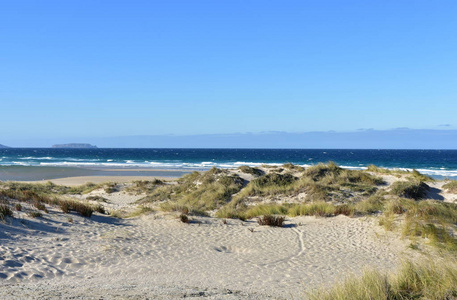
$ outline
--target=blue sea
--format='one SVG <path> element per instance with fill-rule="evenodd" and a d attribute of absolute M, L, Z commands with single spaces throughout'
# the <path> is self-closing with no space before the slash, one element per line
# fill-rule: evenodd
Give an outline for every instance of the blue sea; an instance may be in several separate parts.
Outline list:
<path fill-rule="evenodd" d="M 446 178 L 457 179 L 457 150 L 366 150 L 306 149 L 143 149 L 128 149 L 124 148 L 112 149 L 105 148 L 95 149 L 16 148 L 0 149 L 0 172 L 18 166 L 48 169 L 52 167 L 62 167 L 74 169 L 119 169 L 132 170 L 145 169 L 185 171 L 204 170 L 214 167 L 225 168 L 235 168 L 242 165 L 257 166 L 264 164 L 277 165 L 288 163 L 292 163 L 304 166 L 308 166 L 323 162 L 333 161 L 345 168 L 362 169 L 370 164 L 391 169 L 416 169 L 421 172 L 439 178 Z"/>

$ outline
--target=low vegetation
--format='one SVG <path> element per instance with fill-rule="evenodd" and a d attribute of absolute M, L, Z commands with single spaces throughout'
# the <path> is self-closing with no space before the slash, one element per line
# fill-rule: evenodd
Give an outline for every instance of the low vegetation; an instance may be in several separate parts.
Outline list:
<path fill-rule="evenodd" d="M 352 277 L 339 284 L 331 288 L 325 288 L 309 293 L 307 298 L 318 300 L 338 300 L 349 299 L 360 300 L 371 299 L 375 300 L 394 299 L 429 299 L 433 300 L 444 299 L 457 299 L 457 263 L 453 260 L 449 259 L 445 262 L 437 262 L 427 261 L 419 263 L 404 262 L 398 273 L 391 275 L 387 275 L 378 271 L 366 271 L 359 277 Z"/>
<path fill-rule="evenodd" d="M 13 212 L 12 211 L 9 207 L 8 205 L 4 204 L 0 204 L 0 221 L 4 221 L 8 216 L 13 216 Z"/>
<path fill-rule="evenodd" d="M 255 168 L 247 166 L 240 166 L 238 169 L 242 172 L 248 174 L 250 174 L 256 176 L 261 176 L 265 173 L 263 171 L 257 168 Z"/>
<path fill-rule="evenodd" d="M 62 212 L 67 213 L 74 211 L 85 217 L 90 217 L 94 211 L 105 213 L 103 206 L 99 205 L 93 205 L 79 201 L 64 199 L 57 195 L 50 195 L 38 193 L 35 191 L 40 190 L 40 187 L 31 191 L 20 189 L 0 189 L 0 198 L 7 203 L 13 200 L 27 203 L 41 211 L 48 213 L 47 205 L 49 205 L 61 208 Z M 22 205 L 16 204 L 16 211 L 19 206 L 22 211 Z"/>
<path fill-rule="evenodd" d="M 443 185 L 443 190 L 444 188 L 447 192 L 457 194 L 457 180 L 452 180 Z"/>
<path fill-rule="evenodd" d="M 141 200 L 140 203 L 161 202 L 165 201 L 169 202 L 168 208 L 179 207 L 185 207 L 190 211 L 204 211 L 216 209 L 230 201 L 233 194 L 237 193 L 243 186 L 244 182 L 239 176 L 229 174 L 227 170 L 214 168 L 204 173 L 194 172 L 181 178 L 176 185 L 167 185 L 159 187 L 146 197 Z"/>
<path fill-rule="evenodd" d="M 425 198 L 430 188 L 427 184 L 422 181 L 416 180 L 410 180 L 408 181 L 397 181 L 392 184 L 391 191 L 394 195 L 401 197 L 414 199 L 417 200 Z"/>
<path fill-rule="evenodd" d="M 262 226 L 268 226 L 279 227 L 283 227 L 283 224 L 285 220 L 285 217 L 279 216 L 268 215 L 264 215 L 264 216 L 258 218 L 258 224 Z"/>
<path fill-rule="evenodd" d="M 133 181 L 131 186 L 125 188 L 125 192 L 127 192 L 131 194 L 138 194 L 136 195 L 143 194 L 148 194 L 153 192 L 158 186 L 162 186 L 166 184 L 163 181 L 158 179 L 155 179 L 150 181 L 144 180 Z"/>

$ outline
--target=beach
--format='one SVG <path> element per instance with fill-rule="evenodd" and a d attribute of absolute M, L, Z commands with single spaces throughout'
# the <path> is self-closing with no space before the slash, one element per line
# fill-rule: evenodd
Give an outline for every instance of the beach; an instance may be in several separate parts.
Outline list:
<path fill-rule="evenodd" d="M 53 179 L 54 184 L 69 186 L 89 182 L 116 181 L 116 190 L 108 192 L 102 185 L 88 193 L 65 196 L 82 202 L 96 196 L 101 200 L 88 202 L 102 204 L 106 213 L 94 212 L 90 219 L 74 213 L 64 214 L 58 207 L 46 205 L 48 212 L 37 218 L 30 217 L 25 211 L 34 209 L 31 203 L 22 203 L 22 211 L 14 211 L 14 217 L 0 223 L 0 282 L 3 299 L 166 299 L 195 298 L 222 299 L 306 299 L 308 293 L 318 288 L 331 286 L 351 275 L 359 275 L 367 268 L 393 273 L 404 259 L 420 259 L 422 254 L 410 247 L 411 241 L 401 237 L 400 233 L 386 230 L 380 225 L 378 215 L 356 216 L 337 215 L 332 217 L 306 216 L 287 217 L 282 228 L 259 225 L 256 218 L 246 220 L 218 218 L 212 213 L 207 216 L 189 214 L 189 224 L 180 220 L 180 212 L 162 211 L 159 205 L 140 204 L 146 194 L 128 192 L 134 180 L 154 180 L 149 176 L 79 176 Z M 442 192 L 442 182 L 435 182 L 429 195 L 450 202 L 456 202 L 456 194 Z M 399 177 L 391 175 L 382 175 L 386 183 L 382 188 L 387 190 Z M 230 169 L 231 174 L 238 174 L 246 180 L 254 180 L 255 176 Z M 176 184 L 176 177 L 159 177 L 166 185 Z M 278 201 L 287 201 L 286 196 Z"/>

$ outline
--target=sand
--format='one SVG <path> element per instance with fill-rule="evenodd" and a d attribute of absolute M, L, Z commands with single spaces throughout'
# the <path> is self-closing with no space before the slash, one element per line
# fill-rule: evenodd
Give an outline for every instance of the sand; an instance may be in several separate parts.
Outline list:
<path fill-rule="evenodd" d="M 64 214 L 58 209 L 50 208 L 50 213 L 41 218 L 34 219 L 21 212 L 15 212 L 15 217 L 0 225 L 0 299 L 170 299 L 193 298 L 220 299 L 306 299 L 306 292 L 324 286 L 329 286 L 352 274 L 360 274 L 366 267 L 386 271 L 395 271 L 402 260 L 418 258 L 419 253 L 409 248 L 410 241 L 401 239 L 397 233 L 387 232 L 379 226 L 376 217 L 353 217 L 340 216 L 327 218 L 305 217 L 287 218 L 285 228 L 259 226 L 256 221 L 224 220 L 208 217 L 193 217 L 190 224 L 181 223 L 177 214 L 157 212 L 126 219 L 120 219 L 96 213 L 90 218 L 84 218 L 74 214 Z M 96 195 L 106 198 L 104 205 L 108 210 L 135 210 L 135 202 L 145 195 L 131 195 L 123 191 L 107 194 L 101 188 L 87 195 L 73 196 L 82 199 Z M 58 184 L 72 185 L 88 182 L 140 180 L 133 176 L 109 178 L 75 177 L 52 180 Z M 444 196 L 439 183 L 433 183 L 430 195 L 452 202 L 456 199 Z M 145 181 L 152 178 L 140 177 Z"/>
<path fill-rule="evenodd" d="M 91 182 L 94 183 L 112 182 L 119 183 L 123 183 L 130 182 L 138 180 L 146 180 L 151 181 L 149 180 L 159 179 L 165 181 L 169 181 L 176 180 L 176 177 L 171 177 L 149 176 L 76 176 L 72 177 L 60 178 L 55 179 L 34 181 L 24 181 L 22 182 L 37 183 L 45 183 L 50 181 L 58 185 L 62 185 L 71 186 L 80 185 Z"/>
<path fill-rule="evenodd" d="M 185 297 L 212 297 L 216 299 L 299 299 L 304 297 L 306 290 L 333 283 L 351 273 L 359 273 L 366 267 L 375 267 L 385 270 L 394 270 L 403 256 L 408 256 L 409 251 L 405 243 L 386 233 L 370 218 L 350 218 L 343 216 L 331 218 L 302 217 L 289 219 L 285 228 L 260 227 L 255 221 L 228 220 L 228 224 L 223 224 L 222 220 L 213 218 L 195 218 L 191 224 L 183 224 L 174 216 L 155 213 L 137 218 L 119 220 L 98 214 L 89 219 L 72 214 L 73 223 L 68 222 L 68 216 L 53 210 L 46 218 L 15 220 L 9 224 L 0 224 L 0 282 L 3 299 L 48 298 L 54 299 L 143 298 L 173 299 Z"/>

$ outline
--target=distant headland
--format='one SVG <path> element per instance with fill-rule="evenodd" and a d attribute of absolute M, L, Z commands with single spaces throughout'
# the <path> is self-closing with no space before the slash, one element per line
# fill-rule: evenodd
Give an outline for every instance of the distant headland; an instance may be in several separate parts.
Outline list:
<path fill-rule="evenodd" d="M 92 149 L 97 148 L 97 146 L 85 143 L 70 143 L 68 144 L 56 144 L 51 147 L 54 148 L 79 148 Z"/>
<path fill-rule="evenodd" d="M 0 144 L 0 148 L 10 148 L 10 147 Z"/>

